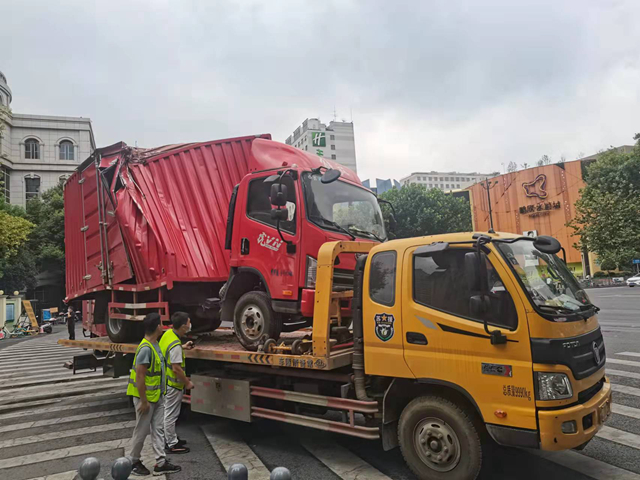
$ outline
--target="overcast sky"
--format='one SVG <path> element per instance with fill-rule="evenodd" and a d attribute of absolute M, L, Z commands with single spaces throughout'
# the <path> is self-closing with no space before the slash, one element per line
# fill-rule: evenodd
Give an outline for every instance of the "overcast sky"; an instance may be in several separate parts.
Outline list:
<path fill-rule="evenodd" d="M 571 159 L 614 145 L 631 144 L 633 134 L 640 131 L 640 1 L 598 1 L 524 0 L 486 1 L 321 1 L 317 2 L 257 1 L 107 1 L 93 2 L 0 0 L 0 65 L 13 91 L 14 112 L 91 117 L 99 147 L 119 141 L 147 146 L 270 132 L 276 140 L 284 141 L 305 118 L 317 117 L 328 123 L 336 109 L 338 119 L 354 120 L 359 177 L 400 178 L 412 172 L 433 170 L 484 171 L 502 170 L 509 161 L 532 164 L 544 154 Z"/>

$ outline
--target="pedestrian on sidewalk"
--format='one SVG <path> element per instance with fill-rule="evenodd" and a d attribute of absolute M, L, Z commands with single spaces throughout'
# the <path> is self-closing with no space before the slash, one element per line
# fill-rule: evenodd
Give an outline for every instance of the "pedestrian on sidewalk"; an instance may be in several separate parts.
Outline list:
<path fill-rule="evenodd" d="M 142 464 L 140 458 L 145 438 L 151 433 L 152 444 L 156 460 L 156 464 L 153 471 L 153 475 L 160 475 L 179 472 L 181 468 L 170 463 L 166 456 L 164 449 L 164 403 L 166 390 L 165 363 L 158 342 L 163 332 L 159 313 L 150 313 L 144 318 L 143 323 L 145 336 L 137 348 L 127 389 L 127 395 L 132 396 L 136 415 L 136 425 L 132 436 L 130 457 L 132 462 L 132 475 L 147 476 L 152 473 Z"/>
<path fill-rule="evenodd" d="M 75 320 L 76 322 L 75 314 L 74 310 L 72 306 L 68 306 L 67 319 L 67 323 L 69 338 L 69 340 L 75 340 Z"/>
<path fill-rule="evenodd" d="M 168 453 L 182 454 L 191 451 L 185 446 L 187 442 L 178 438 L 176 431 L 176 423 L 180 413 L 185 387 L 189 390 L 194 388 L 193 384 L 185 374 L 185 357 L 184 350 L 191 350 L 194 345 L 192 341 L 188 341 L 183 345 L 181 339 L 191 330 L 191 322 L 188 314 L 184 312 L 175 312 L 171 317 L 172 329 L 165 332 L 160 341 L 160 347 L 166 362 L 167 390 L 165 401 L 164 434 L 166 443 L 165 448 Z"/>

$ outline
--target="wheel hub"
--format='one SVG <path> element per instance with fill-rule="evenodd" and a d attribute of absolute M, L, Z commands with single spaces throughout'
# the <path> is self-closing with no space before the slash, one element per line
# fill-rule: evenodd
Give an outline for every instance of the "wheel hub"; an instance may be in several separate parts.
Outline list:
<path fill-rule="evenodd" d="M 255 305 L 247 305 L 243 311 L 241 317 L 241 325 L 244 333 L 250 340 L 256 340 L 260 339 L 264 331 L 264 315 L 260 308 Z"/>
<path fill-rule="evenodd" d="M 453 428 L 440 419 L 431 417 L 424 419 L 417 424 L 414 433 L 414 442 L 417 452 L 421 459 L 427 466 L 436 471 L 443 472 L 449 471 L 456 467 L 460 460 L 460 442 Z"/>

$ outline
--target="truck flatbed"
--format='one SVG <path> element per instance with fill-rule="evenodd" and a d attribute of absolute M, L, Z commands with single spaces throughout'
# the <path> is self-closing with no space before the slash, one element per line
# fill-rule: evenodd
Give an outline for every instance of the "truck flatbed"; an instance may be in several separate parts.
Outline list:
<path fill-rule="evenodd" d="M 245 350 L 238 341 L 232 329 L 228 328 L 221 328 L 207 335 L 199 337 L 195 342 L 196 346 L 191 350 L 185 350 L 185 357 L 191 358 L 236 363 L 291 368 L 317 370 L 333 370 L 351 364 L 353 348 L 349 346 L 333 350 L 326 356 L 316 356 L 311 353 L 299 355 L 285 353 L 276 353 L 254 352 Z M 135 353 L 138 344 L 130 343 L 113 343 L 107 337 L 76 340 L 59 339 L 58 344 L 70 347 L 74 347 L 119 353 Z M 289 343 L 294 340 L 303 338 L 311 333 L 311 329 L 305 329 L 294 332 L 281 334 L 281 340 Z"/>

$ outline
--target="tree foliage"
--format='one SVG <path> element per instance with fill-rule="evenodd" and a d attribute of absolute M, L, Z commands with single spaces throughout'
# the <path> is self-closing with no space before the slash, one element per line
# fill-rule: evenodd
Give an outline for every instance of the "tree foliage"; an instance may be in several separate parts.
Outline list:
<path fill-rule="evenodd" d="M 386 192 L 379 197 L 394 204 L 397 224 L 395 231 L 396 238 L 404 238 L 453 232 L 470 231 L 472 228 L 470 206 L 463 198 L 457 198 L 438 189 L 427 190 L 423 185 L 415 184 L 410 184 L 398 189 L 393 189 Z M 389 230 L 389 220 L 391 212 L 388 207 L 383 206 L 383 212 L 387 229 Z"/>
<path fill-rule="evenodd" d="M 25 243 L 34 226 L 30 221 L 20 217 L 11 215 L 3 211 L 0 211 L 0 260 L 6 260 L 14 256 L 18 251 L 21 245 Z"/>
<path fill-rule="evenodd" d="M 513 161 L 510 161 L 507 167 L 507 171 L 511 173 L 516 172 L 518 168 L 517 164 Z"/>
<path fill-rule="evenodd" d="M 579 246 L 596 253 L 601 258 L 613 262 L 617 268 L 624 269 L 629 267 L 632 259 L 640 257 L 640 140 L 631 153 L 623 153 L 612 149 L 604 153 L 586 169 L 586 185 L 581 191 L 581 196 L 575 205 L 577 216 L 570 224 L 580 238 Z"/>

